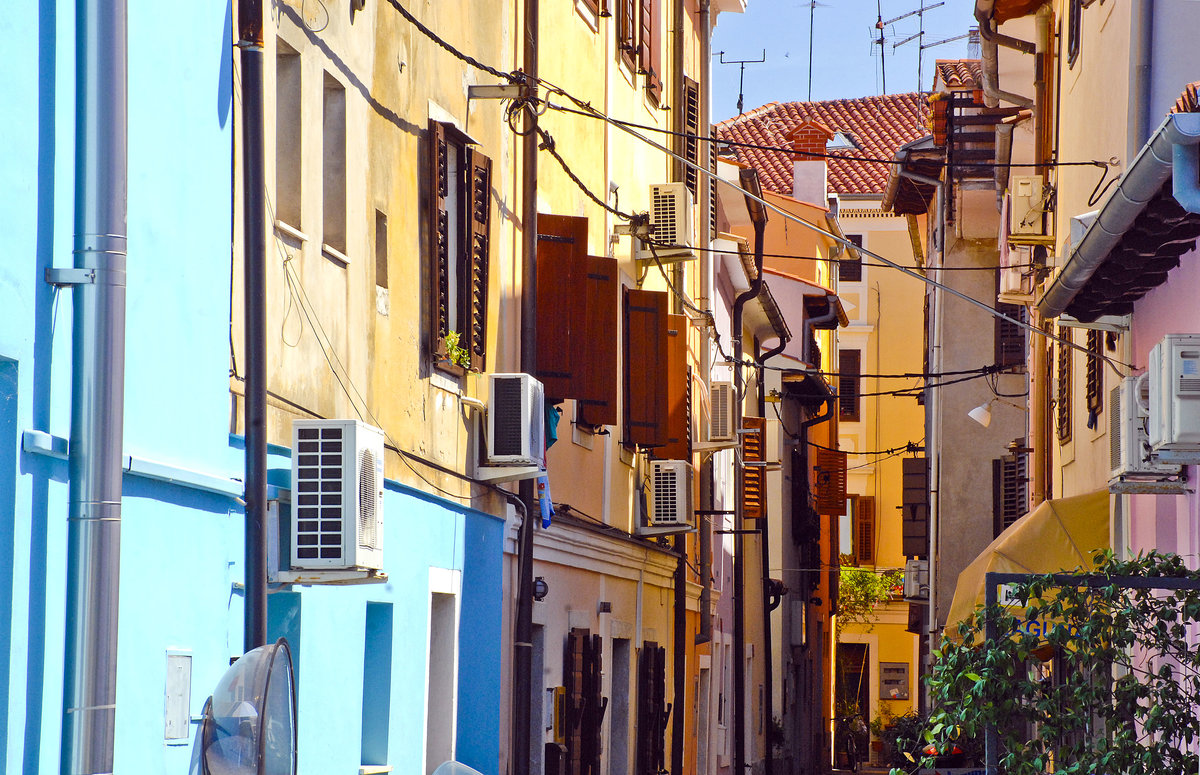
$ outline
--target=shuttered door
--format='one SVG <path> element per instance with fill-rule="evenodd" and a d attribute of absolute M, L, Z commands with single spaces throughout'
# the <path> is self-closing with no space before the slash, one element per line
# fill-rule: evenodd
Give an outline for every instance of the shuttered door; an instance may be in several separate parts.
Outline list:
<path fill-rule="evenodd" d="M 536 377 L 544 384 L 546 399 L 559 400 L 573 397 L 579 369 L 586 357 L 587 308 L 587 218 L 544 214 L 539 213 L 537 221 L 537 301 L 536 310 L 537 360 Z"/>
<path fill-rule="evenodd" d="M 763 467 L 750 464 L 765 462 L 765 419 L 757 417 L 742 417 L 742 458 L 745 464 L 742 469 L 741 482 L 743 494 L 743 517 L 749 519 L 760 519 L 766 515 L 766 504 L 765 471 Z"/>
<path fill-rule="evenodd" d="M 467 148 L 466 167 L 469 172 L 466 207 L 467 219 L 467 276 L 464 289 L 465 298 L 463 309 L 467 310 L 462 346 L 470 354 L 470 368 L 477 372 L 484 371 L 487 334 L 488 267 L 490 251 L 491 160 L 475 148 Z"/>
<path fill-rule="evenodd" d="M 635 771 L 636 775 L 657 775 L 654 765 L 654 732 L 656 725 L 656 714 L 653 705 L 653 660 L 657 654 L 657 644 L 653 642 L 645 642 L 638 661 L 638 678 L 636 722 L 636 748 Z"/>
<path fill-rule="evenodd" d="M 667 330 L 667 293 L 626 289 L 624 303 L 625 332 L 624 355 L 625 388 L 624 399 L 624 425 L 623 443 L 645 447 L 660 447 L 667 443 L 667 387 L 662 375 L 667 371 L 668 357 Z"/>
<path fill-rule="evenodd" d="M 816 448 L 815 484 L 818 511 L 822 514 L 832 516 L 844 515 L 846 506 L 846 456 L 845 452 Z"/>
<path fill-rule="evenodd" d="M 602 639 L 600 635 L 592 635 L 585 640 L 583 675 L 583 693 L 585 705 L 581 727 L 582 748 L 581 757 L 581 775 L 601 775 L 602 729 L 603 719 L 608 702 L 602 696 L 602 679 L 603 673 L 602 650 Z"/>
<path fill-rule="evenodd" d="M 593 426 L 617 424 L 617 391 L 618 294 L 617 259 L 591 256 L 587 260 L 585 341 L 574 349 L 581 351 L 585 359 L 581 369 L 576 369 L 577 383 L 573 388 L 573 396 L 579 400 L 582 408 L 581 417 L 584 422 Z"/>
<path fill-rule="evenodd" d="M 653 760 L 656 774 L 665 772 L 665 739 L 667 724 L 670 708 L 666 703 L 666 678 L 665 647 L 655 647 L 651 643 L 646 650 L 654 654 L 652 673 L 653 704 L 655 709 L 656 719 Z"/>
<path fill-rule="evenodd" d="M 661 459 L 690 460 L 690 448 L 688 436 L 688 419 L 687 318 L 683 315 L 667 315 L 668 362 L 665 375 L 667 408 L 667 444 L 656 453 Z"/>
<path fill-rule="evenodd" d="M 430 183 L 430 203 L 428 211 L 428 230 L 432 260 L 430 286 L 432 294 L 431 307 L 433 318 L 430 334 L 430 348 L 435 357 L 441 358 L 446 356 L 444 336 L 452 327 L 449 319 L 450 301 L 449 296 L 450 282 L 449 273 L 452 269 L 449 253 L 449 216 L 446 199 L 449 191 L 448 166 L 448 148 L 445 131 L 441 123 L 430 119 L 428 126 L 427 172 Z"/>
<path fill-rule="evenodd" d="M 585 704 L 585 652 L 587 648 L 590 634 L 589 630 L 581 628 L 572 628 L 569 632 L 567 638 L 563 675 L 566 692 L 566 724 L 567 772 L 571 775 L 583 775 L 583 758 L 584 750 L 583 719 Z"/>
<path fill-rule="evenodd" d="M 904 458 L 902 464 L 902 553 L 907 557 L 925 558 L 928 553 L 928 482 L 926 458 L 922 457 Z"/>
<path fill-rule="evenodd" d="M 876 528 L 875 500 L 874 496 L 860 496 L 857 500 L 857 511 L 855 522 L 856 537 L 855 544 L 856 562 L 861 565 L 874 565 L 876 553 L 875 527 Z"/>

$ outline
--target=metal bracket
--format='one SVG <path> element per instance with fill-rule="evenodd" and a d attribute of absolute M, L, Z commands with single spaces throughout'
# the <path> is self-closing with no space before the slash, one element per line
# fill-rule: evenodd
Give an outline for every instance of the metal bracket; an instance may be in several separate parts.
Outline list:
<path fill-rule="evenodd" d="M 46 267 L 44 280 L 57 288 L 88 284 L 94 284 L 96 280 L 96 269 L 57 267 Z"/>
<path fill-rule="evenodd" d="M 657 537 L 676 534 L 694 532 L 696 529 L 693 525 L 681 524 L 680 525 L 648 526 L 639 526 L 635 528 L 634 535 L 642 537 Z"/>
<path fill-rule="evenodd" d="M 529 86 L 524 84 L 485 84 L 483 85 L 469 85 L 468 90 L 468 100 L 477 99 L 506 99 L 513 100 L 525 98 L 529 95 Z"/>

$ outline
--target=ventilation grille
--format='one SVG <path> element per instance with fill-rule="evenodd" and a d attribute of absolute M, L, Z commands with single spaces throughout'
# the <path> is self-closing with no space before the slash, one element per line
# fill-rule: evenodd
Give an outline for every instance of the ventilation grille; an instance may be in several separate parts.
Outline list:
<path fill-rule="evenodd" d="M 655 464 L 652 471 L 653 515 L 655 524 L 679 524 L 687 521 L 687 506 L 684 496 L 685 491 L 683 486 L 681 471 L 675 466 Z"/>
<path fill-rule="evenodd" d="M 718 441 L 729 440 L 733 438 L 732 416 L 733 394 L 733 384 L 728 382 L 712 382 L 711 402 L 710 439 Z"/>
<path fill-rule="evenodd" d="M 372 451 L 363 448 L 360 453 L 359 463 L 358 542 L 360 546 L 371 549 L 378 548 L 377 524 L 376 517 L 378 486 L 376 479 L 376 459 Z"/>
<path fill-rule="evenodd" d="M 296 543 L 295 554 L 300 559 L 340 560 L 343 556 L 342 543 L 344 511 L 342 488 L 344 469 L 344 442 L 343 429 L 339 427 L 298 428 L 298 464 L 294 486 L 297 498 L 295 539 Z"/>
<path fill-rule="evenodd" d="M 665 187 L 653 187 L 652 192 L 652 209 L 654 229 L 652 236 L 655 242 L 672 245 L 679 244 L 679 236 L 680 226 L 678 219 L 677 197 L 674 191 Z"/>
<path fill-rule="evenodd" d="M 490 410 L 494 418 L 494 433 L 492 454 L 499 456 L 518 456 L 523 454 L 522 444 L 523 440 L 522 425 L 523 409 L 521 400 L 522 386 L 520 377 L 494 378 L 492 385 L 492 405 Z"/>
<path fill-rule="evenodd" d="M 1179 355 L 1181 361 L 1180 366 L 1179 393 L 1200 393 L 1200 351 L 1190 350 L 1182 350 Z"/>
<path fill-rule="evenodd" d="M 1122 450 L 1124 417 L 1122 411 L 1121 402 L 1122 388 L 1119 384 L 1110 391 L 1110 468 L 1114 471 L 1122 467 Z"/>

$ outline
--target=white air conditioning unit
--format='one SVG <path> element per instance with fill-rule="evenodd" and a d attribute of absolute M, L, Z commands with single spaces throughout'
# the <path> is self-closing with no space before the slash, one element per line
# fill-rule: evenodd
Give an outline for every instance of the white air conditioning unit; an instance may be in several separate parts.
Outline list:
<path fill-rule="evenodd" d="M 486 464 L 492 466 L 539 466 L 543 465 L 545 449 L 544 434 L 545 416 L 543 384 L 530 375 L 522 373 L 496 373 L 489 375 L 489 388 L 490 398 L 487 415 L 487 441 Z"/>
<path fill-rule="evenodd" d="M 1009 233 L 1013 237 L 1030 236 L 1045 236 L 1045 201 L 1042 175 L 1013 175 L 1010 180 L 1009 194 L 1010 192 Z"/>
<path fill-rule="evenodd" d="M 1148 361 L 1149 412 L 1148 433 L 1150 446 L 1155 453 L 1173 462 L 1186 463 L 1200 463 L 1200 334 L 1169 334 L 1152 349 Z"/>
<path fill-rule="evenodd" d="M 635 238 L 635 258 L 642 261 L 653 262 L 656 257 L 660 263 L 672 263 L 697 259 L 693 215 L 695 208 L 692 195 L 683 182 L 652 185 L 650 189 L 650 238 L 654 244 Z"/>
<path fill-rule="evenodd" d="M 929 593 L 929 565 L 927 560 L 921 560 L 913 559 L 906 562 L 904 573 L 903 589 L 905 600 L 917 600 L 928 599 Z"/>
<path fill-rule="evenodd" d="M 732 441 L 735 437 L 734 419 L 735 395 L 733 383 L 728 381 L 713 381 L 710 386 L 710 410 L 709 441 Z"/>
<path fill-rule="evenodd" d="M 650 519 L 654 527 L 691 525 L 693 516 L 691 499 L 692 495 L 692 467 L 688 461 L 674 460 L 653 460 L 651 464 L 651 490 Z"/>
<path fill-rule="evenodd" d="M 1145 408 L 1148 391 L 1147 379 L 1145 375 L 1137 377 L 1127 377 L 1111 391 L 1110 408 L 1110 482 L 1127 477 L 1159 477 L 1178 475 L 1179 467 L 1156 462 L 1152 459 L 1147 430 L 1148 413 Z"/>
<path fill-rule="evenodd" d="M 356 420 L 294 420 L 292 432 L 292 505 L 290 539 L 290 561 L 293 568 L 332 570 L 361 569 L 382 569 L 384 528 L 384 435 L 382 430 Z"/>

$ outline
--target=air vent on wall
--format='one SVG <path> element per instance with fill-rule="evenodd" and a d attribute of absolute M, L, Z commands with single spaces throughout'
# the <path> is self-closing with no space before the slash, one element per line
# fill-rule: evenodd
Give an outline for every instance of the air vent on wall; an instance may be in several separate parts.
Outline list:
<path fill-rule="evenodd" d="M 545 410 L 543 384 L 528 374 L 518 373 L 489 374 L 490 398 L 487 416 L 487 464 L 494 466 L 536 466 L 542 464 L 545 450 L 544 435 Z"/>
<path fill-rule="evenodd" d="M 710 387 L 710 401 L 711 411 L 709 441 L 728 441 L 734 439 L 734 387 L 732 382 L 724 381 L 713 381 Z"/>
<path fill-rule="evenodd" d="M 692 468 L 688 461 L 673 460 L 653 460 L 651 464 L 651 495 L 650 514 L 652 525 L 656 527 L 669 526 L 688 526 L 692 524 L 691 492 Z"/>

